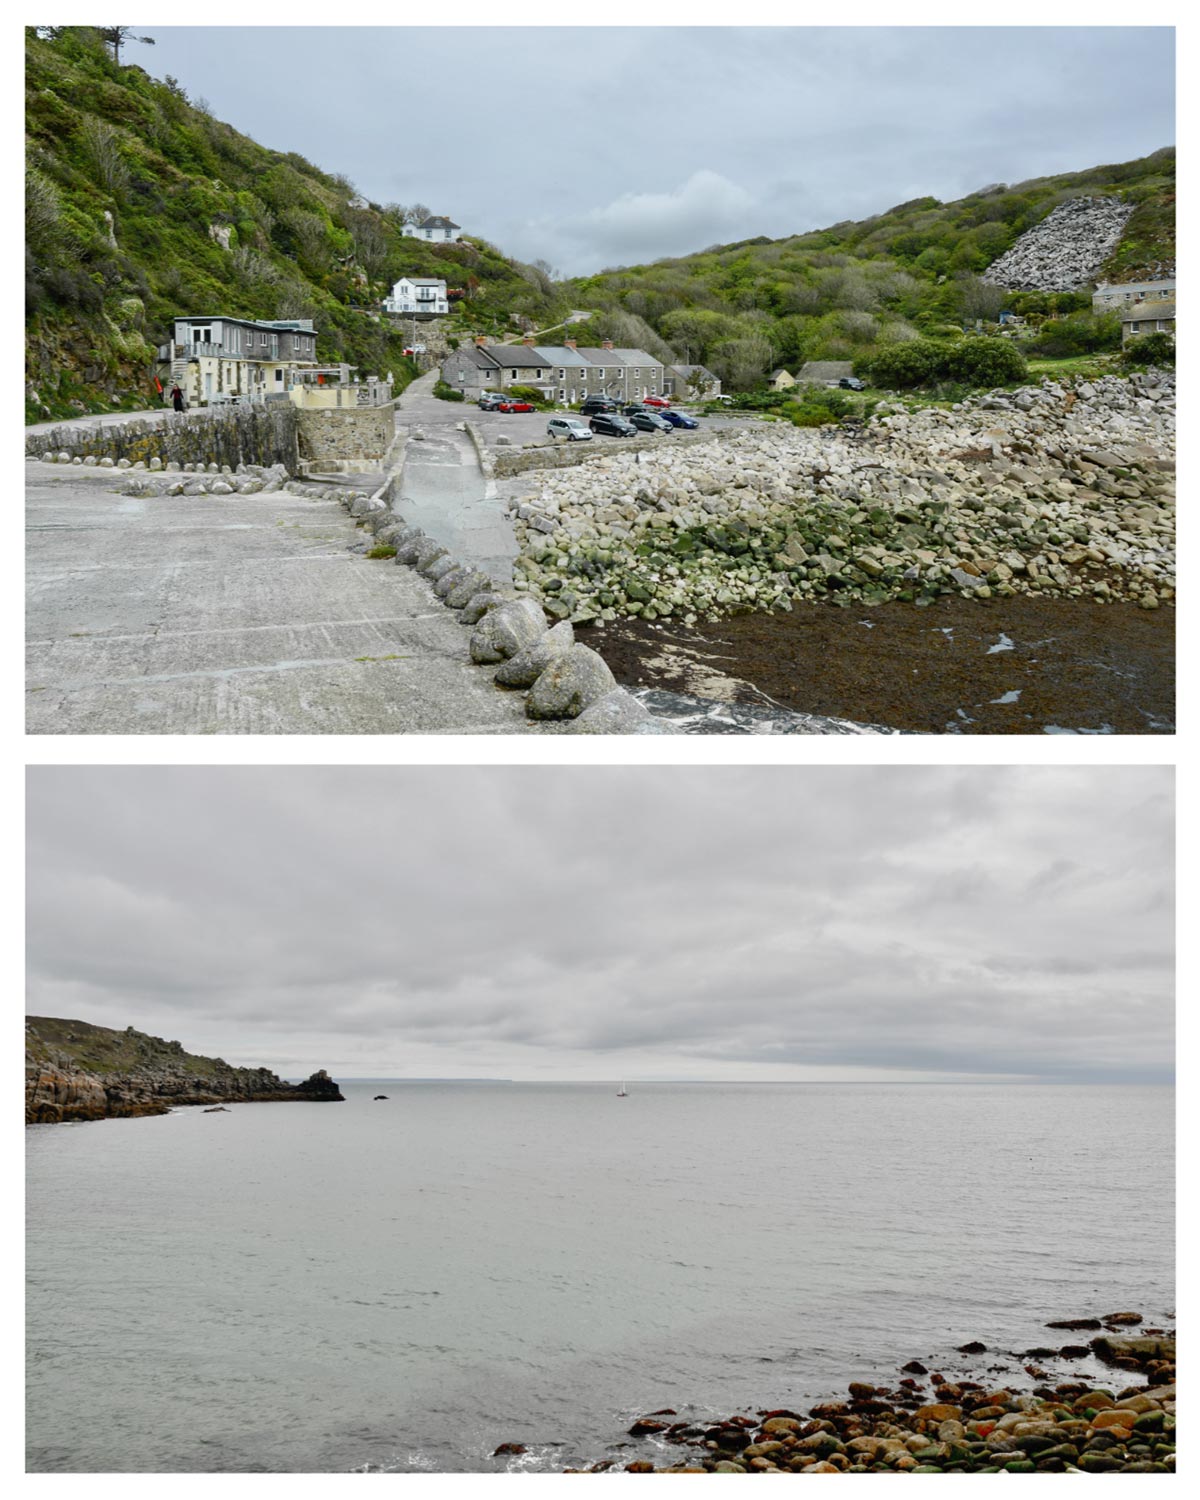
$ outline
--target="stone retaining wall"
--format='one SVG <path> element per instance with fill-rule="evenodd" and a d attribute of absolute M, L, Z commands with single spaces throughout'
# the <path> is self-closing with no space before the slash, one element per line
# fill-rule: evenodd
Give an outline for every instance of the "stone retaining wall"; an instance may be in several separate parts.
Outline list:
<path fill-rule="evenodd" d="M 486 479 L 493 479 L 497 477 L 496 465 L 493 456 L 488 449 L 481 433 L 476 425 L 470 422 L 464 421 L 463 426 L 469 437 L 475 449 L 482 473 Z"/>
<path fill-rule="evenodd" d="M 493 466 L 492 471 L 497 478 L 507 478 L 526 471 L 568 468 L 594 460 L 632 452 L 661 450 L 668 441 L 671 447 L 712 442 L 718 435 L 709 430 L 695 433 L 674 433 L 670 439 L 657 433 L 641 438 L 625 438 L 617 445 L 585 443 L 566 443 L 500 452 L 490 456 Z M 478 449 L 482 446 L 479 438 L 473 434 Z"/>
<path fill-rule="evenodd" d="M 25 454 L 36 457 L 60 453 L 72 458 L 150 463 L 155 458 L 162 464 L 228 467 L 283 464 L 289 474 L 299 473 L 298 414 L 289 403 L 269 406 L 233 407 L 190 414 L 168 413 L 159 424 L 141 420 L 95 427 L 73 426 L 26 434 Z"/>
<path fill-rule="evenodd" d="M 378 469 L 392 444 L 395 434 L 394 406 L 357 409 L 302 410 L 298 412 L 298 457 L 304 469 L 349 472 Z"/>

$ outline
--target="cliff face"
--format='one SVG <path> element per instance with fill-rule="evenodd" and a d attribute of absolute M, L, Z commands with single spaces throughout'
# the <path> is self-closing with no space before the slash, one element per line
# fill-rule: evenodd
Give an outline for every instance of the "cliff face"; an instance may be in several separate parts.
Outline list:
<path fill-rule="evenodd" d="M 220 1059 L 187 1054 L 178 1044 L 129 1029 L 119 1032 L 85 1023 L 40 1017 L 26 1018 L 26 1124 L 162 1114 L 174 1106 L 239 1102 L 340 1101 L 345 1097 L 323 1069 L 299 1085 L 291 1085 L 267 1069 L 235 1068 Z"/>

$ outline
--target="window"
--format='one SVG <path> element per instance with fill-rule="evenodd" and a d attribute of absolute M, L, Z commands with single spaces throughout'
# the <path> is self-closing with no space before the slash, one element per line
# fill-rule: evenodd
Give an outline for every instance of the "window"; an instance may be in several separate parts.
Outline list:
<path fill-rule="evenodd" d="M 565 369 L 559 369 L 558 376 L 560 381 L 565 380 Z"/>

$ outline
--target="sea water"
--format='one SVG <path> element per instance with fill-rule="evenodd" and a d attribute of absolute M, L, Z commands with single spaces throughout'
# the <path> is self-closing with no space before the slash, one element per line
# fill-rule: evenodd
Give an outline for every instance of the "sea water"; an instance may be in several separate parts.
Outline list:
<path fill-rule="evenodd" d="M 28 1129 L 28 1468 L 39 1471 L 487 1471 L 511 1465 L 554 1469 L 611 1455 L 643 1456 L 625 1430 L 637 1414 L 669 1406 L 685 1418 L 800 1404 L 840 1394 L 849 1379 L 895 1380 L 905 1360 L 1027 1385 L 1022 1351 L 1089 1337 L 1045 1330 L 1048 1319 L 1133 1309 L 1160 1327 L 1173 1317 L 1173 1089 L 1131 1086 L 648 1084 L 631 1079 L 623 1100 L 616 1086 L 367 1082 L 344 1085 L 345 1104 L 247 1103 L 213 1115 L 193 1107 L 162 1116 Z M 1059 1379 L 1100 1366 L 1040 1360 Z M 502 1441 L 530 1450 L 517 1460 L 490 1457 Z M 989 1347 L 971 1362 L 953 1351 L 971 1339 Z"/>

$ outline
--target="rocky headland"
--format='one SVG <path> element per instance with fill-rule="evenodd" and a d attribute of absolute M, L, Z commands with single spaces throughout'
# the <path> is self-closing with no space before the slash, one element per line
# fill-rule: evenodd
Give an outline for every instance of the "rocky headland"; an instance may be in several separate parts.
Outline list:
<path fill-rule="evenodd" d="M 610 457 L 542 478 L 536 491 L 515 502 L 514 526 L 521 550 L 513 569 L 516 587 L 540 602 L 552 619 L 588 626 L 628 617 L 684 623 L 752 612 L 788 611 L 798 602 L 927 604 L 946 594 L 982 600 L 1020 595 L 1130 601 L 1150 610 L 1175 601 L 1174 375 L 1150 373 L 993 391 L 945 409 L 882 404 L 861 432 L 766 425 L 714 443 Z"/>
<path fill-rule="evenodd" d="M 174 1106 L 277 1101 L 341 1101 L 345 1097 L 323 1069 L 298 1085 L 289 1084 L 267 1069 L 235 1068 L 221 1059 L 188 1054 L 177 1041 L 168 1041 L 128 1028 L 121 1032 L 83 1022 L 43 1017 L 26 1017 L 26 1124 L 165 1114 Z"/>
<path fill-rule="evenodd" d="M 574 1472 L 754 1473 L 1097 1473 L 1120 1472 L 1173 1473 L 1175 1469 L 1175 1335 L 1162 1329 L 1127 1330 L 1143 1322 L 1139 1313 L 1116 1313 L 1104 1318 L 1068 1319 L 1048 1327 L 1104 1330 L 1088 1343 L 1024 1350 L 1025 1371 L 1037 1384 L 1028 1392 L 983 1379 L 947 1378 L 915 1358 L 903 1366 L 895 1383 L 849 1382 L 847 1397 L 819 1403 L 804 1413 L 782 1407 L 706 1421 L 682 1420 L 667 1408 L 638 1418 L 626 1434 L 644 1453 L 636 1458 L 606 1458 Z M 1078 1378 L 1051 1382 L 1039 1361 L 1080 1360 L 1090 1357 L 1111 1368 L 1117 1378 L 1110 1383 Z M 975 1340 L 957 1351 L 976 1358 L 990 1352 Z M 496 1456 L 522 1452 L 520 1445 L 505 1444 Z"/>

